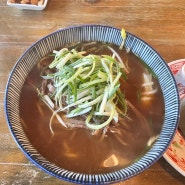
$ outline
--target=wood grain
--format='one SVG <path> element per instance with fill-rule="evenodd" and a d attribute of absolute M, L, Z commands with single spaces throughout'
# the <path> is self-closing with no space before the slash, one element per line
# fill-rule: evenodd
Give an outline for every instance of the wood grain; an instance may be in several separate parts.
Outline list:
<path fill-rule="evenodd" d="M 157 50 L 167 63 L 168 62 L 185 57 L 185 10 L 184 1 L 180 0 L 157 0 L 153 1 L 145 0 L 100 0 L 95 3 L 90 3 L 84 0 L 49 0 L 45 11 L 37 11 L 21 10 L 7 6 L 5 0 L 0 0 L 0 76 L 1 80 L 0 85 L 0 170 L 0 185 L 25 185 L 29 184 L 38 185 L 56 185 L 71 184 L 52 177 L 39 169 L 27 159 L 17 146 L 11 135 L 6 122 L 4 111 L 4 97 L 7 80 L 12 69 L 18 59 L 27 48 L 39 39 L 52 32 L 62 28 L 84 24 L 97 24 L 108 25 L 120 28 L 124 27 L 128 31 L 136 35 L 144 40 Z M 153 185 L 181 185 L 185 184 L 185 178 L 173 168 L 162 158 L 141 174 L 126 181 L 118 183 L 124 185 L 144 185 L 148 184 Z"/>

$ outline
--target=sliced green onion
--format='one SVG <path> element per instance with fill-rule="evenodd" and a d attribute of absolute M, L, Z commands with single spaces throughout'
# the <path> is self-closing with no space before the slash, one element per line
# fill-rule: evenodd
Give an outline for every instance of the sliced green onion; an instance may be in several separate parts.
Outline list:
<path fill-rule="evenodd" d="M 49 66 L 54 72 L 50 74 L 43 76 L 43 79 L 50 80 L 55 89 L 52 95 L 45 100 L 50 104 L 53 109 L 57 106 L 57 110 L 53 110 L 53 115 L 51 119 L 56 115 L 59 116 L 57 112 L 65 112 L 67 118 L 70 118 L 86 114 L 86 119 L 84 124 L 90 129 L 96 130 L 101 129 L 109 125 L 112 120 L 118 122 L 118 115 L 126 115 L 127 107 L 126 103 L 125 98 L 122 94 L 120 88 L 120 79 L 126 74 L 121 70 L 125 67 L 117 53 L 111 48 L 107 46 L 108 50 L 113 52 L 112 56 L 104 55 L 100 56 L 91 54 L 84 57 L 85 51 L 79 52 L 75 49 L 69 50 L 65 48 L 59 51 L 54 51 L 55 57 L 53 61 Z M 98 120 L 95 123 L 94 120 Z"/>
<path fill-rule="evenodd" d="M 82 109 L 78 107 L 76 111 L 76 109 L 72 111 L 65 116 L 68 118 L 70 118 L 82 115 L 87 113 L 91 111 L 92 109 L 92 107 L 88 107 L 84 109 Z"/>
<path fill-rule="evenodd" d="M 100 124 L 95 125 L 97 124 L 92 124 L 88 123 L 90 122 L 90 118 L 86 119 L 86 122 L 85 122 L 88 128 L 95 130 L 101 129 L 109 124 L 112 120 L 114 116 L 115 112 L 115 106 L 114 109 L 113 107 L 110 115 L 108 119 L 104 122 Z"/>

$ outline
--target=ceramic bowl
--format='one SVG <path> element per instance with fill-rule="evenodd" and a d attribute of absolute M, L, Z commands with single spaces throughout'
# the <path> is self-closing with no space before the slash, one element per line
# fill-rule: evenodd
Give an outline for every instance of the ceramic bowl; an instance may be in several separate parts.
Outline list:
<path fill-rule="evenodd" d="M 119 46 L 122 42 L 120 31 L 120 29 L 108 26 L 96 25 L 80 25 L 82 26 L 71 27 L 59 30 L 46 36 L 35 43 L 25 51 L 23 55 L 19 59 L 13 69 L 9 77 L 7 84 L 4 103 L 5 112 L 8 125 L 13 137 L 20 148 L 27 157 L 29 159 L 37 166 L 44 171 L 60 179 L 75 183 L 90 184 L 106 184 L 120 182 L 137 175 L 148 168 L 161 157 L 168 147 L 173 137 L 176 130 L 179 116 L 179 96 L 175 80 L 168 66 L 158 53 L 149 45 L 141 39 L 134 35 L 128 32 L 125 42 L 125 47 L 130 49 L 134 54 L 138 56 L 154 71 L 157 76 L 164 96 L 165 112 L 164 122 L 159 136 L 153 145 L 141 158 L 130 165 L 122 169 L 108 173 L 94 174 L 87 174 L 70 171 L 56 165 L 47 160 L 35 149 L 28 139 L 22 127 L 20 120 L 20 114 L 19 105 L 21 89 L 28 74 L 35 64 L 42 58 L 57 48 L 62 48 L 64 45 L 78 41 L 80 42 L 85 41 L 100 41 L 115 44 Z"/>
<path fill-rule="evenodd" d="M 174 75 L 177 85 L 179 91 L 180 101 L 180 110 L 181 108 L 180 115 L 179 127 L 177 130 L 175 136 L 172 141 L 169 147 L 166 152 L 165 151 L 164 157 L 172 167 L 173 167 L 180 173 L 184 176 L 185 176 L 185 122 L 184 118 L 185 112 L 184 108 L 185 106 L 185 73 L 184 69 L 185 65 L 185 59 L 178 59 L 180 60 L 176 60 L 169 63 L 169 66 L 171 70 Z"/>

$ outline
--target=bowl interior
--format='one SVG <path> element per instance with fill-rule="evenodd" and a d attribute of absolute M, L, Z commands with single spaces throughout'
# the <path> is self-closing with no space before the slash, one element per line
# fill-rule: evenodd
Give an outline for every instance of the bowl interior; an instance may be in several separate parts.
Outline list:
<path fill-rule="evenodd" d="M 167 148 L 176 130 L 179 116 L 179 96 L 174 78 L 166 63 L 155 50 L 142 40 L 135 36 L 127 32 L 127 35 L 125 43 L 125 47 L 130 49 L 134 54 L 138 56 L 154 71 L 158 78 L 163 94 L 165 106 L 165 116 L 163 126 L 159 137 L 151 149 L 140 159 L 133 164 L 121 170 L 115 172 L 103 174 L 96 174 L 92 175 L 86 174 L 76 173 L 63 169 L 48 161 L 36 151 L 28 139 L 21 125 L 20 118 L 20 111 L 19 107 L 20 95 L 22 87 L 28 74 L 36 63 L 45 56 L 57 48 L 61 48 L 69 43 L 89 41 L 97 41 L 111 43 L 119 46 L 121 44 L 122 40 L 119 29 L 107 26 L 95 25 L 82 25 L 84 26 L 71 27 L 57 31 L 43 38 L 31 46 L 20 58 L 14 67 L 10 75 L 7 85 L 5 99 L 5 111 L 8 124 L 11 132 L 18 145 L 28 158 L 37 165 L 37 166 L 53 176 L 66 180 L 78 183 L 106 183 L 122 181 L 131 177 L 141 172 L 146 169 L 159 159 Z"/>

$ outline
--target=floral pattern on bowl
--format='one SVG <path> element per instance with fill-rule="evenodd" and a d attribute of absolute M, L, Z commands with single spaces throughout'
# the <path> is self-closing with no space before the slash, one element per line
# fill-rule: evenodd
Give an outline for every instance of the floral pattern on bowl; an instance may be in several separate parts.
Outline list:
<path fill-rule="evenodd" d="M 167 160 L 169 164 L 173 167 L 180 173 L 184 176 L 185 176 L 185 139 L 181 133 L 179 129 L 178 129 L 169 147 L 165 153 L 163 157 Z M 184 102 L 185 94 L 185 78 L 183 78 L 183 75 L 181 71 L 183 66 L 185 66 L 185 59 L 182 59 L 174 61 L 168 64 L 171 70 L 174 75 L 177 85 L 179 92 L 180 100 Z"/>

